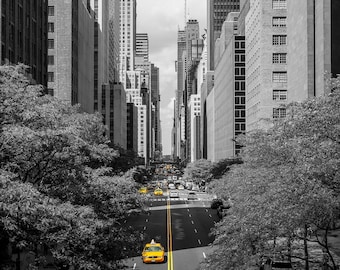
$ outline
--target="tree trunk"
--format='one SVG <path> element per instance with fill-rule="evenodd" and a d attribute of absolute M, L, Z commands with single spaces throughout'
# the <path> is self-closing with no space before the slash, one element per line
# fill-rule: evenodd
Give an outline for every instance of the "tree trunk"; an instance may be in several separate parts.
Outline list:
<path fill-rule="evenodd" d="M 308 233 L 308 228 L 306 223 L 305 225 L 304 232 L 304 236 L 303 241 L 304 247 L 305 263 L 305 270 L 309 270 L 309 257 L 307 241 Z"/>

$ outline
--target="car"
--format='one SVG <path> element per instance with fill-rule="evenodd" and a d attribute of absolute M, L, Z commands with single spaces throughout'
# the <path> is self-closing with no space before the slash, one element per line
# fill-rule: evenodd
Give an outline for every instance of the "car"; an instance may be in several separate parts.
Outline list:
<path fill-rule="evenodd" d="M 173 183 L 169 183 L 168 188 L 171 190 L 176 189 L 175 185 Z"/>
<path fill-rule="evenodd" d="M 142 257 L 143 263 L 161 263 L 165 262 L 165 253 L 164 248 L 161 244 L 154 241 L 154 239 L 152 239 L 151 242 L 146 244 L 142 252 Z"/>
<path fill-rule="evenodd" d="M 215 198 L 217 199 L 213 199 L 211 203 L 211 209 L 216 209 L 221 205 L 223 205 L 223 201 L 221 199 Z"/>
<path fill-rule="evenodd" d="M 145 194 L 148 193 L 148 188 L 143 186 L 144 187 L 139 187 L 141 188 L 137 191 L 141 194 Z"/>
<path fill-rule="evenodd" d="M 156 188 L 154 191 L 154 195 L 163 195 L 163 190 L 160 188 Z"/>
<path fill-rule="evenodd" d="M 195 192 L 189 192 L 188 195 L 188 200 L 193 200 L 197 199 L 197 196 Z"/>
<path fill-rule="evenodd" d="M 182 190 L 184 190 L 185 189 L 183 185 L 180 184 L 177 188 L 177 189 Z"/>
<path fill-rule="evenodd" d="M 179 198 L 179 193 L 176 191 L 170 191 L 169 193 L 169 197 L 172 198 Z"/>

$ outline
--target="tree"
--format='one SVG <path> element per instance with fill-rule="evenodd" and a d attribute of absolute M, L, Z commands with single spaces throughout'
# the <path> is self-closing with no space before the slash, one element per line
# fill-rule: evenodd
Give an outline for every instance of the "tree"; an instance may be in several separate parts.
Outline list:
<path fill-rule="evenodd" d="M 103 135 L 105 130 L 100 115 L 81 113 L 78 106 L 72 106 L 49 95 L 43 95 L 41 86 L 33 85 L 25 78 L 25 66 L 1 66 L 0 71 L 0 174 L 0 233 L 18 249 L 30 249 L 39 245 L 47 246 L 58 265 L 73 265 L 77 269 L 118 269 L 120 259 L 127 255 L 122 247 L 137 248 L 135 244 L 139 239 L 139 233 L 130 231 L 121 224 L 128 210 L 137 207 L 142 204 L 136 196 L 134 180 L 128 176 L 110 177 L 112 170 L 108 166 L 117 156 L 117 152 L 109 147 L 107 138 Z"/>
<path fill-rule="evenodd" d="M 324 258 L 312 256 L 310 250 L 317 248 L 321 249 L 330 259 L 329 264 L 330 269 L 336 269 L 336 263 L 327 241 L 328 234 L 332 230 L 339 214 L 339 183 L 340 147 L 339 143 L 340 125 L 340 85 L 338 80 L 332 82 L 332 88 L 333 92 L 329 95 L 288 105 L 288 114 L 285 119 L 273 122 L 273 127 L 267 130 L 256 130 L 239 139 L 239 143 L 245 146 L 241 157 L 245 164 L 235 166 L 219 180 L 213 181 L 212 185 L 219 196 L 223 198 L 231 197 L 232 205 L 229 215 L 220 222 L 214 231 L 216 238 L 214 244 L 219 247 L 203 265 L 203 269 L 250 269 L 260 262 L 263 256 L 284 253 L 292 260 L 301 266 L 297 269 L 309 269 L 322 263 Z"/>
<path fill-rule="evenodd" d="M 210 178 L 211 172 L 210 174 L 211 167 L 212 169 L 212 164 L 209 160 L 201 159 L 192 163 L 188 163 L 187 167 L 184 170 L 183 178 L 186 179 L 194 181 L 196 184 L 200 184 L 203 181 L 205 181 Z"/>

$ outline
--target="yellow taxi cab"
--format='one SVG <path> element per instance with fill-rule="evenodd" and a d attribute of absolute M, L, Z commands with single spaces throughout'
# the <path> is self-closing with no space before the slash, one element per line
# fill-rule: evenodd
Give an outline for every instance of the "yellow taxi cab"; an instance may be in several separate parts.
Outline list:
<path fill-rule="evenodd" d="M 137 191 L 141 194 L 146 194 L 148 191 L 147 187 L 142 187 Z"/>
<path fill-rule="evenodd" d="M 154 191 L 154 195 L 163 195 L 163 190 L 160 188 L 156 188 Z"/>
<path fill-rule="evenodd" d="M 143 263 L 161 263 L 165 261 L 165 255 L 164 248 L 160 243 L 156 243 L 153 238 L 151 242 L 146 244 L 142 252 L 142 257 Z"/>

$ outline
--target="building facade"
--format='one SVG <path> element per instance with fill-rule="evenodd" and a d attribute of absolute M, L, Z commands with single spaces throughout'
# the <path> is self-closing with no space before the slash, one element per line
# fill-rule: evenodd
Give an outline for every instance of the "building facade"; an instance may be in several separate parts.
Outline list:
<path fill-rule="evenodd" d="M 246 47 L 246 72 L 247 76 L 246 85 L 247 92 L 246 96 L 247 110 L 247 116 L 246 129 L 249 131 L 260 128 L 267 128 L 272 119 L 284 118 L 286 115 L 286 110 L 284 106 L 287 102 L 287 85 L 288 81 L 287 72 L 287 4 L 285 0 L 255 0 L 251 2 L 250 9 L 246 17 L 245 28 L 245 32 L 247 40 Z"/>
<path fill-rule="evenodd" d="M 177 85 L 175 102 L 174 107 L 174 133 L 172 145 L 172 154 L 174 161 L 181 157 L 181 142 L 185 139 L 181 135 L 183 129 L 184 131 L 184 126 L 181 126 L 182 118 L 184 119 L 184 115 L 181 114 L 182 109 L 183 105 L 184 85 L 185 81 L 185 61 L 183 55 L 186 49 L 186 34 L 184 30 L 178 30 L 177 37 L 177 56 L 175 70 L 177 74 Z"/>
<path fill-rule="evenodd" d="M 48 3 L 49 14 L 48 19 L 48 92 L 54 96 L 71 104 L 80 104 L 82 111 L 89 113 L 94 113 L 94 96 L 93 92 L 94 72 L 94 58 L 93 54 L 94 50 L 94 27 L 95 19 L 94 6 L 85 1 L 49 0 Z"/>
<path fill-rule="evenodd" d="M 340 35 L 338 30 L 340 26 L 340 20 L 338 15 L 340 11 L 340 2 L 331 0 L 319 1 L 302 0 L 298 1 L 287 1 L 287 13 L 288 45 L 288 68 L 287 72 L 288 76 L 288 101 L 301 101 L 313 97 L 322 95 L 329 89 L 325 88 L 325 77 L 334 76 L 340 73 L 340 55 L 339 51 L 340 45 Z"/>
<path fill-rule="evenodd" d="M 230 12 L 222 28 L 221 36 L 217 40 L 215 50 L 215 74 L 216 78 L 214 88 L 215 120 L 214 129 L 215 127 L 214 138 L 214 149 L 212 159 L 215 162 L 226 158 L 235 157 L 240 151 L 240 145 L 235 142 L 238 135 L 245 133 L 246 129 L 245 92 L 245 37 L 238 35 L 238 17 L 239 13 L 235 12 Z"/>
<path fill-rule="evenodd" d="M 48 28 L 48 14 L 50 17 L 54 11 L 48 7 L 47 1 L 40 0 L 32 1 L 6 0 L 0 0 L 0 10 L 1 18 L 0 25 L 1 49 L 0 54 L 1 64 L 12 64 L 23 63 L 29 67 L 28 73 L 29 72 L 32 80 L 36 83 L 47 87 L 47 65 L 48 61 L 47 52 L 47 32 L 52 30 Z"/>
<path fill-rule="evenodd" d="M 121 81 L 126 89 L 128 84 L 126 74 L 127 71 L 133 71 L 135 66 L 136 42 L 136 27 L 137 5 L 136 0 L 120 0 L 120 83 Z"/>
<path fill-rule="evenodd" d="M 207 34 L 208 42 L 207 46 L 208 54 L 208 70 L 215 70 L 214 55 L 214 51 L 216 39 L 220 37 L 222 26 L 229 12 L 236 12 L 240 10 L 240 0 L 207 0 Z"/>
<path fill-rule="evenodd" d="M 136 36 L 136 46 L 135 65 L 136 65 L 140 64 L 144 62 L 148 62 L 149 60 L 149 43 L 148 34 L 146 33 L 137 33 Z"/>

